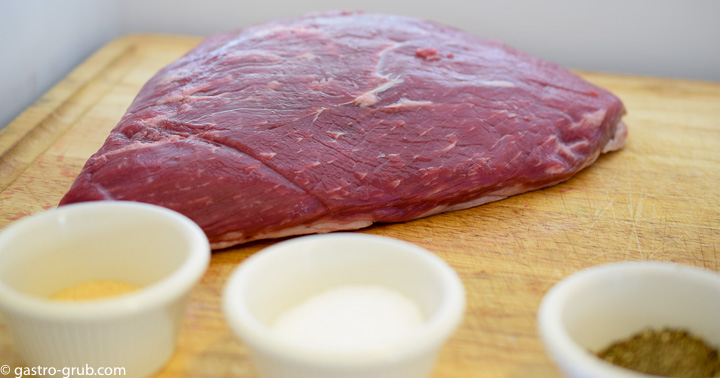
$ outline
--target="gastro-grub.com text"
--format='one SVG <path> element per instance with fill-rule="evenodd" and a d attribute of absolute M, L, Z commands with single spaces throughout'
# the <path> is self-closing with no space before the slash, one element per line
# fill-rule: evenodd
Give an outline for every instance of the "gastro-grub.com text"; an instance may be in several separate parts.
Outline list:
<path fill-rule="evenodd" d="M 99 367 L 95 368 L 86 364 L 85 366 L 77 367 L 61 367 L 63 368 L 37 366 L 31 367 L 15 367 L 13 371 L 16 378 L 35 376 L 39 377 L 46 376 L 62 376 L 63 378 L 67 378 L 75 376 L 125 376 L 126 372 L 124 367 Z"/>

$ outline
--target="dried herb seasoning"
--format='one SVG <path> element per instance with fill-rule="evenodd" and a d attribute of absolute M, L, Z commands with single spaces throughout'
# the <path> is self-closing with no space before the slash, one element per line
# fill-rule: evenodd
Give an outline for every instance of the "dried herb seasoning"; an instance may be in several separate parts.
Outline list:
<path fill-rule="evenodd" d="M 694 378 L 720 377 L 720 356 L 717 349 L 710 346 L 702 339 L 682 329 L 665 328 L 661 330 L 646 329 L 634 335 L 628 339 L 617 342 L 597 353 L 600 358 L 622 367 L 643 373 L 667 377 Z"/>

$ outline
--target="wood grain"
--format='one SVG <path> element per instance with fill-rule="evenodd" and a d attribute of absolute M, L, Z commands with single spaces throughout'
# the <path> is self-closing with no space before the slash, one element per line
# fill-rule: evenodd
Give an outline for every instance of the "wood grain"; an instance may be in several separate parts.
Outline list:
<path fill-rule="evenodd" d="M 601 157 L 598 162 L 565 183 L 476 208 L 398 224 L 373 226 L 360 232 L 385 235 L 413 242 L 438 254 L 458 271 L 467 289 L 468 310 L 463 324 L 441 353 L 433 377 L 555 377 L 560 375 L 547 357 L 538 338 L 535 325 L 537 308 L 545 292 L 556 282 L 579 269 L 612 261 L 639 260 L 673 261 L 720 272 L 720 84 L 584 72 L 583 77 L 618 94 L 628 109 L 629 140 L 624 150 Z M 22 217 L 56 206 L 87 158 L 96 151 L 144 84 L 158 69 L 178 58 L 201 40 L 192 36 L 134 35 L 117 39 L 92 56 L 0 133 L 0 228 Z M 245 257 L 275 242 L 263 241 L 213 253 L 211 266 L 192 294 L 176 353 L 160 377 L 254 377 L 245 347 L 233 337 L 221 314 L 220 297 L 228 275 Z M 23 366 L 0 317 L 0 364 Z"/>

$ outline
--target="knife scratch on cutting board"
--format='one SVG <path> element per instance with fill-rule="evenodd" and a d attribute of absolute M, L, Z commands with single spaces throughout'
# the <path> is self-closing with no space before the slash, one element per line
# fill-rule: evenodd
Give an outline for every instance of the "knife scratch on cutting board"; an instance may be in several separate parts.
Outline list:
<path fill-rule="evenodd" d="M 644 186 L 641 187 L 640 197 L 635 205 L 633 210 L 633 198 L 632 193 L 629 194 L 628 205 L 629 214 L 632 227 L 632 235 L 630 236 L 626 250 L 626 259 L 627 261 L 630 250 L 630 246 L 634 239 L 639 254 L 642 258 L 643 253 L 638 232 L 638 219 L 642 213 L 642 209 L 644 193 Z"/>
<path fill-rule="evenodd" d="M 576 258 L 581 259 L 580 254 L 576 248 L 576 243 L 571 236 L 571 234 L 568 229 L 563 229 L 563 234 L 571 251 Z M 566 197 L 564 194 L 560 196 L 564 212 L 565 215 L 571 218 L 579 218 L 577 214 L 573 211 L 569 210 L 566 201 Z M 580 224 L 580 219 L 574 219 L 570 224 Z"/>
<path fill-rule="evenodd" d="M 652 215 L 650 223 L 651 233 L 650 231 L 651 236 L 650 247 L 650 252 L 648 256 L 648 259 L 653 259 L 655 254 L 656 249 L 655 246 L 655 237 L 656 229 L 655 229 L 657 217 L 656 208 L 656 202 L 654 199 L 652 202 Z"/>
<path fill-rule="evenodd" d="M 583 237 L 587 236 L 601 217 L 602 217 L 606 210 L 613 205 L 617 197 L 613 196 L 600 212 L 593 220 L 588 229 L 583 233 Z M 613 213 L 613 217 L 615 220 L 614 214 L 614 210 Z"/>
<path fill-rule="evenodd" d="M 43 201 L 40 197 L 36 195 L 34 190 L 33 190 L 29 184 L 33 183 L 31 182 L 27 182 L 24 180 L 18 180 L 20 185 L 26 189 L 24 190 L 20 189 L 30 197 L 31 197 L 32 201 L 33 204 L 37 204 L 38 206 L 42 206 L 42 204 L 46 201 Z"/>

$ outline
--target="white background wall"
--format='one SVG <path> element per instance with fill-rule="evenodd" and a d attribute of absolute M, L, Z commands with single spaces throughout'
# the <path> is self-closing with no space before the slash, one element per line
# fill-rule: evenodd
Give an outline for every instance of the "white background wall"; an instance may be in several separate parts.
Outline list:
<path fill-rule="evenodd" d="M 536 55 L 575 69 L 713 81 L 720 81 L 720 0 L 514 0 L 504 1 L 458 0 L 365 0 L 361 1 L 327 0 L 0 0 L 0 127 L 4 126 L 86 58 L 111 39 L 129 33 L 143 32 L 205 35 L 314 11 L 345 9 L 401 14 L 429 19 L 458 27 L 476 35 L 501 40 Z"/>

